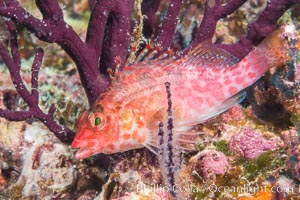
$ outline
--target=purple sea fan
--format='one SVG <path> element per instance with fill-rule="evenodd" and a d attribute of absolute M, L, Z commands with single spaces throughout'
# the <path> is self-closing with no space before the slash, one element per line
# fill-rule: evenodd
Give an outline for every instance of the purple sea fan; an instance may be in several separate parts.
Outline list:
<path fill-rule="evenodd" d="M 279 146 L 278 141 L 273 139 L 271 140 L 266 139 L 261 133 L 259 133 L 248 127 L 242 129 L 239 133 L 233 136 L 232 137 L 230 141 L 229 146 L 230 150 L 243 156 L 246 158 L 254 159 L 256 158 L 264 152 L 276 150 Z"/>
<path fill-rule="evenodd" d="M 195 156 L 192 159 L 194 163 L 193 166 L 193 170 L 206 179 L 208 179 L 216 175 L 224 175 L 226 172 L 229 165 L 228 160 L 224 153 L 216 151 L 217 150 L 204 150 L 200 152 Z"/>

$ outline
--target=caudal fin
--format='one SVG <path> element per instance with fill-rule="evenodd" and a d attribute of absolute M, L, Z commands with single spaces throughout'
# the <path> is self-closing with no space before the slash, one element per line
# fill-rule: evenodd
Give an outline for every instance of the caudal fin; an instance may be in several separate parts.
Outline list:
<path fill-rule="evenodd" d="M 271 34 L 256 47 L 246 58 L 250 62 L 252 66 L 256 68 L 258 74 L 262 74 L 272 67 L 279 67 L 285 64 L 289 60 L 290 60 L 293 54 L 292 51 L 298 51 L 300 46 L 299 40 L 299 35 L 295 29 L 295 27 L 291 25 L 287 25 L 282 27 L 275 31 Z"/>

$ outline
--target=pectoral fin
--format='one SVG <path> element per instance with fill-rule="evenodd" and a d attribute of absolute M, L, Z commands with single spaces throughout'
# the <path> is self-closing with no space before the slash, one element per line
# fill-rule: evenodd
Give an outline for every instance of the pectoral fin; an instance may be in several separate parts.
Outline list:
<path fill-rule="evenodd" d="M 174 128 L 175 131 L 183 132 L 187 132 L 191 130 L 194 126 L 203 122 L 222 113 L 226 111 L 235 105 L 239 103 L 245 99 L 246 93 L 245 91 L 242 91 L 238 93 L 226 100 L 221 103 L 214 106 L 206 109 L 205 112 L 204 112 L 200 114 L 199 115 L 196 120 L 190 121 L 181 121 L 176 124 Z"/>

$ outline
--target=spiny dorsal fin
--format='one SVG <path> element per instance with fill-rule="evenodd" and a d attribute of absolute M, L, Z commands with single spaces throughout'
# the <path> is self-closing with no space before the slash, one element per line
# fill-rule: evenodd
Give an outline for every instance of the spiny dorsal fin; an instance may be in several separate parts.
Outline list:
<path fill-rule="evenodd" d="M 186 57 L 187 57 L 187 62 L 194 65 L 206 67 L 226 68 L 227 67 L 233 66 L 239 62 L 239 59 L 233 55 L 222 49 L 218 48 L 214 48 L 207 45 L 204 42 L 195 47 Z"/>

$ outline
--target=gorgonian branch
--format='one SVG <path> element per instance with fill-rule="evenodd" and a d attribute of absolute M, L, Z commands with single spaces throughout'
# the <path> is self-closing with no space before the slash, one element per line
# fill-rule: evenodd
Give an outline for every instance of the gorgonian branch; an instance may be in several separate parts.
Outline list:
<path fill-rule="evenodd" d="M 31 73 L 31 88 L 32 104 L 37 105 L 38 103 L 39 96 L 38 89 L 38 76 L 40 68 L 42 63 L 43 55 L 43 49 L 39 48 L 38 48 L 36 52 L 32 66 Z"/>
<path fill-rule="evenodd" d="M 211 40 L 214 35 L 217 23 L 220 19 L 225 17 L 237 10 L 240 6 L 244 4 L 247 0 L 232 0 L 225 5 L 222 5 L 220 0 L 216 0 L 212 1 L 211 0 L 207 0 L 206 3 L 205 12 L 200 26 L 197 30 L 195 34 L 195 37 L 190 47 L 194 47 L 198 44 L 202 42 L 207 40 Z"/>
<path fill-rule="evenodd" d="M 107 86 L 107 81 L 99 75 L 98 62 L 100 58 L 95 55 L 95 50 L 82 41 L 75 31 L 63 19 L 63 15 L 62 10 L 56 0 L 37 0 L 36 3 L 43 16 L 42 20 L 36 18 L 22 7 L 17 0 L 3 1 L 0 1 L 0 15 L 13 20 L 15 24 L 25 27 L 39 39 L 43 41 L 51 43 L 54 42 L 61 46 L 66 52 L 75 62 L 80 76 L 81 81 L 86 92 L 90 105 L 92 105 L 99 95 Z"/>
<path fill-rule="evenodd" d="M 142 3 L 141 7 L 143 15 L 145 15 L 144 22 L 143 33 L 146 38 L 150 38 L 153 33 L 156 34 L 157 30 L 155 27 L 155 16 L 158 9 L 161 1 L 159 0 L 149 0 L 145 1 L 142 1 Z"/>
<path fill-rule="evenodd" d="M 110 13 L 111 9 L 110 6 L 111 2 L 110 1 L 102 0 L 97 0 L 93 5 L 91 9 L 92 11 L 88 26 L 86 38 L 86 42 L 90 47 L 94 48 L 96 52 L 94 53 L 99 57 L 102 51 L 102 43 L 104 36 L 105 31 L 105 27 L 107 23 L 108 17 Z"/>
<path fill-rule="evenodd" d="M 256 45 L 260 43 L 263 39 L 277 28 L 277 22 L 279 18 L 283 15 L 285 11 L 292 7 L 294 5 L 300 3 L 300 0 L 271 0 L 267 1 L 267 5 L 265 9 L 258 17 L 255 21 L 248 25 L 248 32 L 246 36 L 242 36 L 237 43 L 229 44 L 211 44 L 212 47 L 217 48 L 221 48 L 241 59 L 247 55 L 252 49 Z M 198 44 L 204 41 L 211 40 L 215 32 L 216 25 L 218 20 L 227 16 L 232 13 L 242 5 L 247 0 L 232 0 L 228 3 L 222 7 L 220 0 L 213 1 L 207 0 L 206 3 L 206 7 L 203 19 L 200 26 L 195 33 L 195 37 L 190 46 L 183 51 L 186 53 Z M 215 2 L 214 5 L 210 3 Z"/>
<path fill-rule="evenodd" d="M 258 19 L 252 23 L 248 25 L 248 30 L 247 39 L 253 42 L 254 46 L 260 43 L 265 37 L 274 31 L 277 27 L 277 23 L 278 19 L 282 16 L 284 12 L 296 4 L 300 4 L 300 0 L 270 0 L 272 1 L 267 1 L 267 5 L 265 9 L 260 15 Z"/>
<path fill-rule="evenodd" d="M 116 65 L 115 58 L 118 57 L 123 61 L 125 61 L 128 54 L 128 48 L 130 44 L 130 21 L 131 15 L 133 11 L 134 5 L 134 0 L 115 0 L 112 2 L 110 2 L 110 12 L 108 13 L 108 17 L 105 29 L 105 32 L 103 40 L 100 64 L 100 72 L 106 73 L 108 67 L 113 67 Z"/>
<path fill-rule="evenodd" d="M 173 38 L 172 36 L 174 32 L 178 21 L 179 13 L 181 7 L 184 1 L 182 0 L 171 0 L 169 4 L 169 7 L 165 18 L 163 22 L 162 27 L 159 31 L 157 38 L 157 43 L 160 44 L 163 49 L 166 49 L 171 46 L 172 42 L 173 42 Z M 172 33 L 171 35 L 169 34 Z"/>
<path fill-rule="evenodd" d="M 0 42 L 0 54 L 4 62 L 8 67 L 8 69 L 10 73 L 12 81 L 18 93 L 22 96 L 27 97 L 25 98 L 30 98 L 30 94 L 26 88 L 25 84 L 24 84 L 20 75 L 20 69 L 19 67 L 10 56 L 8 51 L 5 48 L 2 42 Z M 20 63 L 20 61 L 16 62 L 19 63 Z"/>
<path fill-rule="evenodd" d="M 9 40 L 11 51 L 11 52 L 14 62 L 19 70 L 20 70 L 21 64 L 21 59 L 20 54 L 18 49 L 17 32 L 15 28 L 15 26 L 12 21 L 8 21 L 6 22 L 10 36 L 10 40 Z"/>
<path fill-rule="evenodd" d="M 33 118 L 37 118 L 47 126 L 50 130 L 54 132 L 59 139 L 64 142 L 71 142 L 74 136 L 74 132 L 68 128 L 60 126 L 54 119 L 53 115 L 55 111 L 55 107 L 53 104 L 49 109 L 48 113 L 44 113 L 40 108 L 38 104 L 39 95 L 38 90 L 38 75 L 40 67 L 42 63 L 43 55 L 44 54 L 42 49 L 38 48 L 35 54 L 34 59 L 32 66 L 31 91 L 27 89 L 21 77 L 20 65 L 21 61 L 19 53 L 17 47 L 17 38 L 16 29 L 14 25 L 11 21 L 7 21 L 7 24 L 9 31 L 12 35 L 10 41 L 11 57 L 3 44 L 0 40 L 0 54 L 9 71 L 12 81 L 16 90 L 27 104 L 29 109 L 25 111 L 13 111 L 2 109 L 0 109 L 0 116 L 13 121 L 21 121 Z"/>
<path fill-rule="evenodd" d="M 63 14 L 62 10 L 59 5 L 57 1 L 55 0 L 36 0 L 35 2 L 43 17 L 43 20 L 46 21 L 50 20 L 50 22 L 64 22 L 63 19 Z"/>

